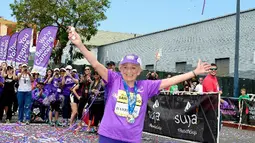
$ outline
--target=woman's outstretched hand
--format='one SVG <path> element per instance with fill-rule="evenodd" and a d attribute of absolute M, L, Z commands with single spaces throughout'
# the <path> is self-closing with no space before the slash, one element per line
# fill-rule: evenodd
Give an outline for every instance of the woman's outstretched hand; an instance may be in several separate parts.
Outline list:
<path fill-rule="evenodd" d="M 83 44 L 79 35 L 75 30 L 73 27 L 69 26 L 68 29 L 68 39 L 80 49 L 81 48 Z"/>
<path fill-rule="evenodd" d="M 211 66 L 207 63 L 205 62 L 201 62 L 200 58 L 199 61 L 198 61 L 196 69 L 194 71 L 196 75 L 205 74 L 209 72 Z"/>

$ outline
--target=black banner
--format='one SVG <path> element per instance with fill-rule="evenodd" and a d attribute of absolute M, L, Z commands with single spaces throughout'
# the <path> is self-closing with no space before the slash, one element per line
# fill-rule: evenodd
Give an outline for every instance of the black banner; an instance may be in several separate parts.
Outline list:
<path fill-rule="evenodd" d="M 242 117 L 242 121 L 240 122 L 245 123 L 252 125 L 255 125 L 255 103 L 254 101 L 246 100 L 248 99 L 243 99 L 243 104 Z"/>
<path fill-rule="evenodd" d="M 222 104 L 220 107 L 222 115 L 222 120 L 225 121 L 230 121 L 239 122 L 239 111 L 238 102 L 238 98 L 230 97 L 222 97 L 223 100 L 227 101 L 229 105 L 226 107 L 225 108 Z"/>
<path fill-rule="evenodd" d="M 161 135 L 179 139 L 194 141 L 203 142 L 203 141 L 208 142 L 217 142 L 218 137 L 218 133 L 219 121 L 217 120 L 218 112 L 218 94 L 194 95 L 167 95 L 161 94 L 154 97 L 148 101 L 147 112 L 144 127 L 144 131 L 147 132 Z"/>

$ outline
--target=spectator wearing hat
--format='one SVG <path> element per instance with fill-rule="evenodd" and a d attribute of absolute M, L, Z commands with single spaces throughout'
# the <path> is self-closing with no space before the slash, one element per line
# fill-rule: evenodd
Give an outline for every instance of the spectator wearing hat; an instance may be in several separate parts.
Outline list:
<path fill-rule="evenodd" d="M 19 125 L 22 121 L 23 122 L 24 115 L 25 113 L 25 118 L 27 126 L 30 122 L 31 116 L 31 111 L 30 109 L 32 101 L 32 96 L 31 92 L 32 90 L 31 83 L 33 82 L 33 78 L 29 71 L 28 72 L 28 67 L 25 63 L 24 65 L 23 63 L 21 73 L 18 74 L 18 80 L 19 84 L 17 96 L 18 100 L 19 107 L 18 116 L 18 123 Z"/>
<path fill-rule="evenodd" d="M 51 126 L 56 125 L 54 126 L 59 126 L 61 125 L 58 120 L 60 108 L 61 102 L 60 95 L 62 94 L 61 85 L 62 81 L 62 77 L 60 76 L 60 72 L 61 70 L 59 68 L 55 68 L 54 71 L 52 78 L 50 78 L 48 82 L 51 84 L 51 89 L 50 96 L 54 95 L 56 100 L 51 102 L 50 104 L 49 119 L 49 123 Z M 55 117 L 54 115 L 55 119 L 55 123 L 54 125 L 52 116 L 53 112 L 55 112 Z M 63 73 L 65 73 L 65 69 L 62 69 L 62 74 Z"/>
<path fill-rule="evenodd" d="M 70 123 L 70 127 L 72 126 L 77 115 L 78 111 L 78 107 L 79 99 L 73 94 L 70 95 L 70 96 L 71 114 Z M 77 70 L 76 69 L 72 69 L 72 71 L 71 75 L 74 77 L 78 75 L 77 72 Z M 73 91 L 73 88 L 78 84 L 75 84 L 72 88 L 71 90 Z"/>
<path fill-rule="evenodd" d="M 14 101 L 13 104 L 13 113 L 15 116 L 15 114 L 18 110 L 18 101 L 17 96 L 16 97 L 15 95 L 15 97 L 13 101 Z M 19 68 L 15 70 L 15 73 L 17 77 L 20 72 L 21 74 L 22 69 L 22 64 L 19 64 L 18 67 Z M 18 80 L 16 80 L 15 85 L 15 94 L 16 96 L 17 95 L 18 86 L 19 86 L 18 82 L 19 84 Z"/>
<path fill-rule="evenodd" d="M 10 121 L 12 117 L 12 104 L 14 99 L 16 95 L 15 94 L 14 83 L 15 85 L 15 80 L 17 80 L 17 77 L 14 70 L 12 66 L 7 66 L 7 70 L 2 72 L 2 76 L 5 80 L 4 81 L 4 85 L 3 92 L 0 102 L 1 100 L 0 107 L 0 120 L 2 120 L 3 112 L 4 109 L 5 111 L 6 114 L 7 112 L 6 123 L 10 123 Z"/>
<path fill-rule="evenodd" d="M 66 69 L 64 68 L 60 68 L 60 77 L 64 77 L 65 73 L 66 73 Z"/>
<path fill-rule="evenodd" d="M 71 74 L 73 77 L 79 77 L 79 75 L 77 71 L 77 69 L 72 69 Z"/>
<path fill-rule="evenodd" d="M 35 107 L 39 107 L 40 111 L 40 116 L 42 120 L 43 120 L 47 119 L 45 118 L 46 112 L 46 107 L 43 103 L 43 100 L 49 95 L 49 91 L 44 89 L 44 81 L 41 79 L 39 79 L 37 83 L 36 88 L 32 90 L 32 95 L 33 103 L 32 110 Z"/>
<path fill-rule="evenodd" d="M 62 79 L 62 84 L 63 90 L 62 92 L 65 98 L 64 100 L 63 111 L 63 120 L 64 118 L 63 126 L 67 126 L 68 124 L 68 120 L 71 116 L 71 112 L 70 99 L 71 90 L 72 90 L 71 88 L 76 84 L 79 82 L 79 78 L 78 76 L 74 77 L 71 74 L 72 66 L 68 65 L 68 67 L 67 65 L 65 69 L 66 71 L 66 72 L 63 78 Z"/>

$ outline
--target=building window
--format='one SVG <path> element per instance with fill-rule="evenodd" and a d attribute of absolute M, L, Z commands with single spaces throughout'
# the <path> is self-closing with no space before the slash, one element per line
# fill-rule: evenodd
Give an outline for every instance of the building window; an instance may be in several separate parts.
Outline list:
<path fill-rule="evenodd" d="M 215 64 L 216 64 L 218 68 L 217 73 L 218 76 L 228 76 L 229 74 L 229 63 L 230 59 L 228 58 L 218 58 L 220 59 L 215 59 Z"/>
<path fill-rule="evenodd" d="M 150 71 L 153 70 L 154 70 L 154 65 L 152 63 L 151 65 L 147 65 L 146 64 L 145 69 Z"/>
<path fill-rule="evenodd" d="M 175 67 L 177 73 L 182 73 L 186 72 L 186 70 L 187 62 L 176 62 Z"/>

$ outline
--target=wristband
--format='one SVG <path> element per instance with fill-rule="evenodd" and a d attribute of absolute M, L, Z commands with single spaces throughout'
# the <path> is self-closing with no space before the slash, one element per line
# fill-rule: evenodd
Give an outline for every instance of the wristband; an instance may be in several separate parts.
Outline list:
<path fill-rule="evenodd" d="M 196 73 L 193 71 L 191 72 L 193 73 L 195 77 L 197 77 Z"/>

